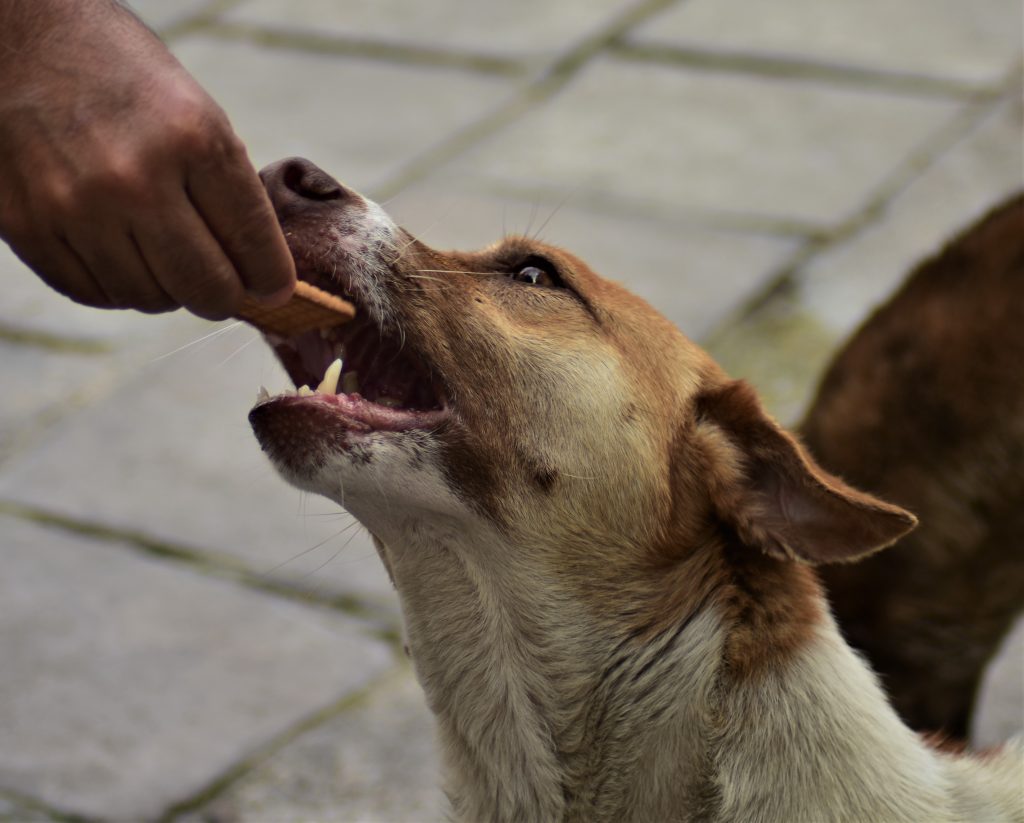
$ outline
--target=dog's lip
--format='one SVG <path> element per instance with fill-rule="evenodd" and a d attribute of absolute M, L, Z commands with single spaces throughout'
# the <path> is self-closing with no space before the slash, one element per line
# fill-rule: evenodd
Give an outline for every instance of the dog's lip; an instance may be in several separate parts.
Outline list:
<path fill-rule="evenodd" d="M 369 401 L 358 394 L 324 394 L 316 393 L 304 396 L 293 392 L 285 392 L 278 395 L 259 398 L 252 411 L 272 406 L 284 409 L 319 404 L 320 409 L 328 411 L 335 417 L 342 428 L 355 433 L 392 432 L 397 433 L 421 429 L 432 429 L 443 423 L 450 415 L 450 410 L 446 407 L 428 410 L 393 408 Z"/>

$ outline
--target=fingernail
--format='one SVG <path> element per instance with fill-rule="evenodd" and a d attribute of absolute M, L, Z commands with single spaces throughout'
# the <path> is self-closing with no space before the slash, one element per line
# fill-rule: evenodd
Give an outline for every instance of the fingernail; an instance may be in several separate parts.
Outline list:
<path fill-rule="evenodd" d="M 252 292 L 248 292 L 248 296 L 260 305 L 273 308 L 287 303 L 295 289 L 294 283 L 268 295 L 264 294 L 259 294 Z"/>

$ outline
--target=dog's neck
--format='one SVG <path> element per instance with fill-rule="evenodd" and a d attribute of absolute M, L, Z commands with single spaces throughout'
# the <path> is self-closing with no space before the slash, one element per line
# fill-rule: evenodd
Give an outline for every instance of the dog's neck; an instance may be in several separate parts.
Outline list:
<path fill-rule="evenodd" d="M 664 577 L 650 583 L 651 601 L 643 604 L 644 580 L 620 580 L 630 591 L 631 614 L 624 614 L 612 592 L 606 609 L 586 607 L 567 584 L 536 564 L 528 546 L 510 546 L 494 531 L 453 526 L 418 529 L 383 551 L 402 599 L 411 655 L 439 726 L 448 772 L 447 787 L 457 820 L 635 820 L 760 819 L 797 819 L 807 810 L 810 788 L 819 793 L 821 809 L 842 801 L 843 777 L 864 769 L 876 777 L 853 785 L 893 786 L 892 775 L 920 768 L 921 746 L 891 711 L 870 672 L 840 639 L 810 570 L 760 557 L 749 569 L 729 563 L 727 546 L 710 544 L 670 571 L 690 593 L 674 603 L 656 602 L 653 593 L 666 591 Z M 895 808 L 892 801 L 879 797 L 880 809 Z"/>

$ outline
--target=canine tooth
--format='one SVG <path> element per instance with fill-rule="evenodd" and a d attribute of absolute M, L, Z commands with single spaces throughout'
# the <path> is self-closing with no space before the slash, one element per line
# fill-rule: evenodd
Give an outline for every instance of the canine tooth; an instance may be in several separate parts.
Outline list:
<path fill-rule="evenodd" d="M 312 396 L 314 393 L 308 385 L 303 385 L 298 389 L 297 393 L 299 397 L 305 397 Z"/>
<path fill-rule="evenodd" d="M 347 372 L 342 379 L 342 387 L 345 394 L 353 394 L 359 391 L 358 372 Z"/>
<path fill-rule="evenodd" d="M 330 365 L 325 372 L 323 379 L 316 389 L 317 392 L 327 394 L 335 394 L 337 391 L 338 383 L 342 368 L 342 360 L 336 359 Z"/>
<path fill-rule="evenodd" d="M 258 389 L 256 401 L 257 403 L 261 402 L 270 398 L 269 392 L 265 386 L 260 385 Z"/>

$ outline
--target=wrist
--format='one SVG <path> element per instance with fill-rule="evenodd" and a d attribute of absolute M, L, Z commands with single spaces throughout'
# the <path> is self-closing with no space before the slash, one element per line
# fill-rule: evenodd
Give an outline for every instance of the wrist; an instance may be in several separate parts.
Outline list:
<path fill-rule="evenodd" d="M 102 32 L 118 22 L 118 18 L 132 20 L 138 25 L 142 25 L 132 12 L 115 0 L 9 0 L 0 4 L 0 92 L 15 88 L 37 76 L 38 72 L 53 67 L 54 59 L 67 54 L 73 55 L 80 49 L 79 42 L 97 37 L 102 41 Z"/>

